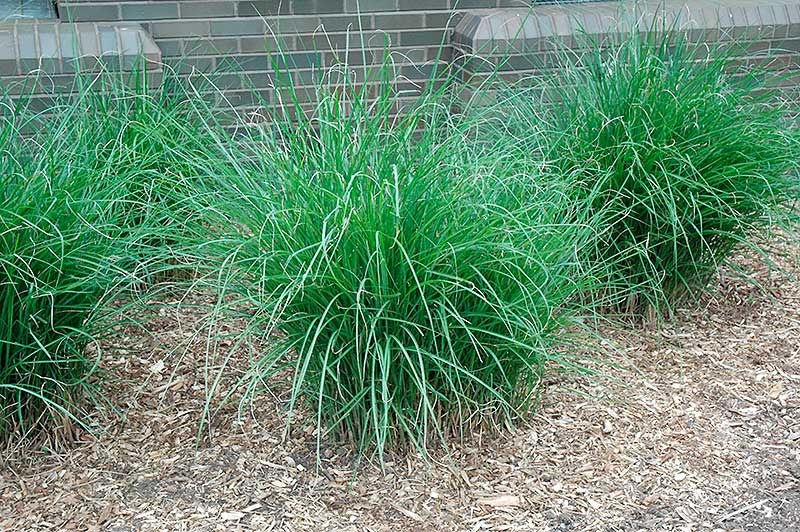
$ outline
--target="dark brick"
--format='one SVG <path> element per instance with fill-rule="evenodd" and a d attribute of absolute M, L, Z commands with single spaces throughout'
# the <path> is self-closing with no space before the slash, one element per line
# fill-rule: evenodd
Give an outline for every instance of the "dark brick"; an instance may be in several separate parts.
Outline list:
<path fill-rule="evenodd" d="M 158 3 L 133 3 L 121 5 L 121 15 L 123 20 L 145 20 L 149 21 L 153 20 L 178 19 L 178 4 L 173 2 L 160 2 Z"/>
<path fill-rule="evenodd" d="M 321 24 L 325 31 L 331 32 L 348 31 L 354 33 L 359 30 L 359 16 L 355 14 L 339 16 L 333 15 L 326 15 L 321 17 Z M 374 28 L 375 26 L 370 15 L 360 15 L 360 28 L 365 30 Z"/>
<path fill-rule="evenodd" d="M 360 11 L 362 13 L 378 12 L 395 11 L 397 7 L 397 0 L 344 0 L 344 10 L 349 13 L 356 13 Z"/>
<path fill-rule="evenodd" d="M 344 13 L 344 0 L 293 0 L 292 9 L 294 14 L 321 14 Z"/>
<path fill-rule="evenodd" d="M 217 74 L 213 76 L 213 80 L 214 86 L 221 90 L 226 91 L 244 88 L 243 87 L 243 75 L 239 73 L 232 73 L 228 74 Z"/>
<path fill-rule="evenodd" d="M 263 88 L 272 87 L 274 84 L 273 76 L 271 72 L 264 71 L 266 72 L 255 72 L 239 73 L 240 78 L 244 87 L 258 87 Z"/>
<path fill-rule="evenodd" d="M 179 73 L 189 73 L 198 71 L 205 73 L 211 73 L 215 68 L 216 64 L 214 58 L 208 57 L 182 57 L 174 66 Z"/>
<path fill-rule="evenodd" d="M 448 4 L 448 0 L 426 0 L 423 6 L 421 6 L 419 0 L 398 0 L 398 10 L 411 11 L 447 10 L 449 8 Z"/>
<path fill-rule="evenodd" d="M 251 18 L 233 18 L 216 21 L 211 21 L 210 25 L 211 31 L 211 35 L 218 36 L 229 36 L 252 35 L 264 34 L 266 30 L 266 26 L 263 20 L 259 18 L 253 17 Z"/>
<path fill-rule="evenodd" d="M 271 65 L 282 70 L 288 68 L 292 69 L 296 68 L 300 69 L 318 67 L 322 66 L 321 55 L 319 52 L 297 52 L 299 53 L 281 54 L 271 54 L 270 59 Z"/>
<path fill-rule="evenodd" d="M 429 12 L 425 14 L 424 28 L 438 28 L 455 27 L 460 21 L 463 16 L 463 13 L 439 12 Z"/>
<path fill-rule="evenodd" d="M 217 39 L 203 38 L 201 39 L 187 39 L 184 43 L 184 53 L 188 55 L 222 55 L 239 52 L 238 40 L 234 38 L 225 38 Z"/>
<path fill-rule="evenodd" d="M 266 54 L 256 54 L 254 55 L 227 55 L 218 59 L 218 67 L 222 70 L 227 72 L 234 71 L 267 71 L 269 68 L 269 56 Z"/>
<path fill-rule="evenodd" d="M 188 1 L 184 2 L 180 2 L 180 16 L 183 18 L 207 18 L 232 17 L 236 15 L 236 6 L 234 2 L 230 1 Z"/>
<path fill-rule="evenodd" d="M 320 25 L 320 18 L 316 16 L 293 16 L 289 17 L 276 17 L 271 19 L 267 19 L 266 23 L 271 33 L 283 36 L 292 35 L 298 33 L 308 33 L 317 31 Z"/>
<path fill-rule="evenodd" d="M 252 16 L 266 16 L 291 13 L 290 7 L 291 3 L 290 0 L 256 0 L 254 1 L 242 1 L 237 3 L 237 13 L 239 17 Z"/>
<path fill-rule="evenodd" d="M 210 34 L 209 26 L 209 22 L 205 21 L 165 21 L 161 22 L 155 22 L 151 25 L 153 37 L 179 37 L 202 36 L 206 36 Z"/>
<path fill-rule="evenodd" d="M 228 102 L 236 107 L 247 107 L 264 104 L 269 104 L 271 100 L 271 91 L 267 90 L 258 90 L 254 91 L 249 89 L 248 90 L 238 91 L 231 91 L 227 96 Z"/>
<path fill-rule="evenodd" d="M 386 32 L 379 32 L 365 31 L 361 33 L 331 33 L 317 32 L 313 34 L 303 35 L 296 36 L 296 50 L 318 50 L 325 51 L 332 48 L 336 49 L 340 49 L 346 46 L 350 48 L 361 48 L 362 41 L 368 47 L 384 47 L 387 36 Z"/>
<path fill-rule="evenodd" d="M 423 14 L 395 13 L 393 14 L 383 14 L 375 15 L 375 27 L 382 30 L 403 29 L 417 29 L 425 27 Z"/>
<path fill-rule="evenodd" d="M 104 3 L 102 4 L 70 4 L 66 9 L 62 8 L 60 12 L 61 18 L 69 22 L 96 21 L 114 21 L 120 19 L 119 8 L 118 4 L 114 3 Z"/>
<path fill-rule="evenodd" d="M 457 8 L 461 10 L 474 9 L 481 9 L 492 8 L 496 7 L 496 2 L 491 0 L 458 0 L 457 4 Z M 516 0 L 514 7 L 525 7 L 520 0 Z"/>
<path fill-rule="evenodd" d="M 158 41 L 158 45 L 162 52 L 165 57 L 173 57 L 180 56 L 184 53 L 183 46 L 183 39 L 162 39 Z"/>
<path fill-rule="evenodd" d="M 432 45 L 447 44 L 444 32 L 441 30 L 422 30 L 420 31 L 406 31 L 400 33 L 400 41 L 398 44 L 402 46 L 419 46 Z"/>
<path fill-rule="evenodd" d="M 257 52 L 292 51 L 295 49 L 295 38 L 290 36 L 284 37 L 276 37 L 270 34 L 256 36 L 245 36 L 240 38 L 240 50 L 242 53 Z"/>
<path fill-rule="evenodd" d="M 787 40 L 783 40 L 772 43 L 772 49 L 776 50 L 792 52 L 800 54 L 800 39 L 791 39 Z"/>

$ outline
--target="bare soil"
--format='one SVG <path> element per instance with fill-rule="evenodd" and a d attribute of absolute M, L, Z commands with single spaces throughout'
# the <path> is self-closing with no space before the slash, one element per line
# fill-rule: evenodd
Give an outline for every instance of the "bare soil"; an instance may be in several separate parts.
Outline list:
<path fill-rule="evenodd" d="M 95 436 L 82 432 L 78 441 L 63 451 L 10 449 L 0 472 L 0 530 L 132 530 L 389 531 L 571 531 L 708 530 L 767 531 L 800 530 L 800 287 L 785 276 L 751 264 L 765 292 L 724 274 L 714 295 L 695 310 L 682 312 L 674 323 L 655 329 L 640 326 L 606 332 L 610 339 L 600 352 L 605 363 L 594 366 L 606 376 L 590 378 L 554 371 L 542 393 L 542 406 L 526 425 L 497 435 L 477 434 L 445 455 L 426 461 L 416 456 L 396 457 L 383 472 L 374 465 L 359 463 L 342 447 L 323 445 L 321 465 L 316 465 L 317 439 L 309 424 L 284 437 L 285 386 L 279 385 L 241 412 L 235 400 L 219 408 L 202 440 L 196 438 L 208 382 L 205 368 L 221 364 L 220 358 L 207 358 L 205 337 L 193 334 L 203 313 L 189 305 L 164 306 L 143 330 L 119 326 L 129 351 L 106 359 L 107 393 L 119 416 L 107 414 L 99 420 L 108 430 Z M 238 355 L 229 361 L 222 389 L 230 387 L 247 360 Z M 797 257 L 783 263 L 788 271 L 796 271 Z"/>

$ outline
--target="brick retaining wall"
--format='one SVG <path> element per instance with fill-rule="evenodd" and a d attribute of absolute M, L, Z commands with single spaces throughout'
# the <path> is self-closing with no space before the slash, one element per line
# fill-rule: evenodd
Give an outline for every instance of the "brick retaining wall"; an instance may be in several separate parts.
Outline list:
<path fill-rule="evenodd" d="M 254 106 L 252 86 L 265 101 L 272 101 L 272 65 L 284 57 L 300 85 L 309 81 L 312 69 L 329 66 L 342 59 L 348 48 L 347 63 L 355 65 L 363 64 L 362 39 L 366 46 L 368 63 L 381 55 L 387 40 L 397 55 L 401 75 L 412 83 L 423 83 L 434 68 L 440 68 L 449 61 L 449 31 L 461 17 L 453 11 L 454 6 L 480 12 L 498 8 L 530 5 L 524 0 L 359 0 L 246 0 L 167 0 L 122 2 L 107 0 L 59 0 L 58 5 L 62 19 L 77 21 L 119 21 L 139 23 L 150 33 L 161 50 L 164 62 L 186 72 L 196 69 L 215 72 L 230 101 L 240 107 Z M 274 35 L 279 35 L 281 53 L 277 53 L 278 46 Z"/>
<path fill-rule="evenodd" d="M 184 74 L 196 71 L 214 72 L 216 81 L 232 104 L 244 109 L 256 106 L 259 99 L 274 103 L 272 72 L 275 66 L 287 62 L 298 85 L 309 84 L 313 70 L 327 67 L 346 57 L 349 64 L 358 65 L 381 56 L 387 42 L 396 53 L 398 67 L 409 88 L 422 84 L 434 69 L 455 65 L 462 69 L 459 79 L 467 85 L 475 83 L 483 73 L 475 65 L 495 64 L 504 56 L 503 72 L 510 77 L 523 73 L 547 74 L 547 59 L 554 40 L 577 43 L 573 37 L 580 31 L 598 35 L 615 30 L 615 24 L 620 19 L 619 2 L 599 2 L 558 5 L 538 5 L 530 11 L 530 0 L 312 0 L 57 0 L 61 22 L 22 22 L 0 24 L 0 74 L 6 82 L 20 76 L 37 58 L 42 68 L 56 66 L 53 74 L 68 75 L 65 58 L 92 52 L 85 49 L 69 52 L 63 40 L 61 52 L 53 52 L 40 35 L 69 35 L 75 22 L 98 32 L 99 55 L 118 56 L 123 64 L 137 50 L 119 39 L 104 45 L 99 33 L 116 27 L 119 35 L 139 35 L 137 43 L 154 42 L 158 55 L 148 48 L 152 63 L 162 62 Z M 659 0 L 647 2 L 647 9 L 673 15 L 680 12 L 685 27 L 704 40 L 736 38 L 747 42 L 742 59 L 772 54 L 772 68 L 793 71 L 800 69 L 800 0 Z M 487 61 L 467 62 L 463 58 L 478 54 Z M 515 50 L 509 55 L 500 49 L 505 46 Z M 786 84 L 796 84 L 798 79 L 789 77 Z M 362 56 L 362 41 L 368 51 Z"/>

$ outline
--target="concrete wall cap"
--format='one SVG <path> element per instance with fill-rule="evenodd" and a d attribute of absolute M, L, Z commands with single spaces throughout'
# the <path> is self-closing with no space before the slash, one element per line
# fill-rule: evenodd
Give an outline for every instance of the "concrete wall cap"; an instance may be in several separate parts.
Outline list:
<path fill-rule="evenodd" d="M 144 58 L 147 70 L 159 70 L 161 66 L 161 51 L 152 38 L 139 24 L 123 23 L 72 23 L 39 20 L 34 22 L 13 21 L 0 23 L 0 42 L 13 41 L 16 46 L 4 46 L 5 51 L 0 58 L 0 76 L 23 76 L 34 70 L 39 70 L 49 74 L 65 74 L 83 70 L 94 71 L 101 68 L 130 69 L 139 59 Z"/>
<path fill-rule="evenodd" d="M 579 4 L 543 5 L 530 8 L 513 8 L 486 10 L 468 12 L 454 29 L 453 42 L 462 52 L 480 53 L 488 47 L 539 49 L 545 47 L 544 41 L 557 40 L 568 46 L 574 45 L 572 40 L 582 35 L 591 36 L 617 33 L 630 27 L 643 32 L 655 27 L 673 28 L 695 35 L 713 34 L 725 38 L 786 36 L 793 23 L 792 17 L 799 0 L 767 0 L 761 3 L 750 0 L 656 0 L 635 3 L 599 2 L 590 5 Z"/>

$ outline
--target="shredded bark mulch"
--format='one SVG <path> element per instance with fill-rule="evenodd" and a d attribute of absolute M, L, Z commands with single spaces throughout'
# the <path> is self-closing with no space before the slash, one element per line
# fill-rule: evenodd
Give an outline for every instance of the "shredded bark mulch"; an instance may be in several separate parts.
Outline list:
<path fill-rule="evenodd" d="M 106 359 L 107 393 L 118 413 L 99 420 L 108 430 L 95 436 L 80 431 L 80 440 L 64 450 L 9 449 L 0 474 L 0 530 L 103 530 L 418 531 L 565 531 L 712 530 L 772 531 L 800 529 L 800 287 L 784 275 L 750 264 L 765 291 L 723 274 L 717 292 L 697 309 L 681 313 L 672 325 L 605 331 L 610 340 L 595 368 L 604 374 L 593 379 L 555 371 L 543 391 L 541 407 L 525 426 L 496 434 L 476 434 L 468 441 L 427 461 L 417 456 L 399 457 L 386 463 L 386 469 L 356 461 L 344 448 L 323 443 L 317 467 L 317 438 L 310 424 L 298 423 L 292 433 L 284 437 L 286 387 L 279 384 L 241 410 L 235 397 L 216 411 L 202 437 L 197 437 L 208 384 L 224 358 L 208 356 L 206 337 L 193 333 L 203 313 L 192 305 L 164 306 L 143 330 L 119 326 L 129 351 Z M 246 360 L 231 359 L 219 390 L 230 390 Z M 798 272 L 797 257 L 783 261 L 787 271 Z"/>

